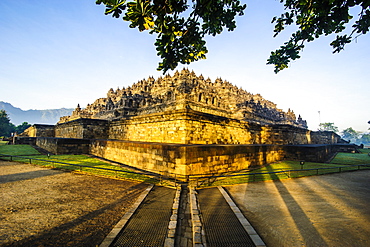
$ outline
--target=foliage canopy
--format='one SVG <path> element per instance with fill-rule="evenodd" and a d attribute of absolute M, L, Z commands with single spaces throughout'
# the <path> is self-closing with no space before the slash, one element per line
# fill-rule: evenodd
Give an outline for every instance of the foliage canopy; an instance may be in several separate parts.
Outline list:
<path fill-rule="evenodd" d="M 204 59 L 207 52 L 206 43 L 204 39 L 206 35 L 216 35 L 221 33 L 225 27 L 229 31 L 233 31 L 236 27 L 235 16 L 242 15 L 246 5 L 242 5 L 239 0 L 210 0 L 212 1 L 201 0 L 193 1 L 192 10 L 188 12 L 189 8 L 188 2 L 183 0 L 138 0 L 131 2 L 127 2 L 124 0 L 97 0 L 96 4 L 106 4 L 106 9 L 105 14 L 110 14 L 116 18 L 122 17 L 123 20 L 130 22 L 130 28 L 137 28 L 141 31 L 147 30 L 152 34 L 157 34 L 157 38 L 155 44 L 158 56 L 162 57 L 162 61 L 157 69 L 165 72 L 170 69 L 172 70 L 176 68 L 178 63 L 187 64 L 200 59 Z M 188 14 L 185 18 L 186 12 Z"/>
<path fill-rule="evenodd" d="M 135 0 L 131 2 L 124 0 L 97 0 L 96 4 L 102 4 L 106 6 L 105 14 L 130 22 L 130 28 L 136 28 L 140 31 L 148 30 L 152 34 L 156 34 L 157 38 L 155 43 L 157 54 L 163 60 L 159 64 L 158 70 L 166 71 L 175 69 L 179 63 L 186 64 L 205 58 L 207 52 L 205 36 L 210 35 L 214 36 L 221 33 L 225 29 L 232 32 L 236 27 L 235 17 L 243 15 L 247 4 L 243 4 L 238 0 L 194 0 L 190 1 L 180 0 Z M 298 59 L 306 43 L 325 35 L 343 32 L 349 22 L 354 17 L 350 14 L 350 10 L 357 6 L 358 18 L 353 24 L 350 34 L 338 35 L 331 45 L 334 49 L 333 53 L 339 52 L 344 49 L 344 46 L 360 35 L 368 33 L 370 24 L 370 0 L 280 0 L 286 11 L 279 17 L 275 17 L 271 20 L 275 24 L 274 37 L 284 30 L 286 26 L 295 24 L 299 30 L 292 34 L 289 40 L 277 50 L 272 52 L 266 63 L 275 66 L 275 73 L 287 68 L 290 61 Z"/>
<path fill-rule="evenodd" d="M 356 144 L 369 144 L 370 142 L 370 133 L 362 133 L 358 131 L 356 131 L 351 127 L 348 128 L 343 130 L 342 133 L 341 137 L 344 139 Z"/>
<path fill-rule="evenodd" d="M 351 127 L 348 128 L 343 130 L 342 133 L 342 138 L 348 140 L 352 141 L 352 143 L 354 139 L 355 140 L 359 137 L 359 133 L 356 131 Z"/>
<path fill-rule="evenodd" d="M 319 126 L 319 130 L 322 131 L 332 131 L 336 133 L 339 131 L 338 127 L 333 124 L 335 123 L 320 123 Z"/>
<path fill-rule="evenodd" d="M 24 122 L 20 125 L 16 126 L 10 122 L 9 116 L 5 110 L 0 110 L 0 137 L 3 136 L 8 137 L 12 134 L 11 133 L 17 132 L 18 133 L 23 133 L 25 129 L 26 129 L 31 126 L 31 125 L 26 122 Z"/>
<path fill-rule="evenodd" d="M 11 125 L 10 120 L 5 110 L 0 110 L 0 136 L 9 136 L 12 130 L 12 123 Z"/>
<path fill-rule="evenodd" d="M 295 23 L 298 29 L 283 46 L 273 52 L 268 60 L 268 64 L 275 64 L 275 74 L 287 67 L 290 61 L 300 58 L 299 54 L 303 49 L 306 42 L 310 42 L 318 38 L 323 35 L 327 35 L 335 33 L 341 33 L 345 30 L 346 26 L 353 17 L 350 13 L 350 10 L 357 6 L 358 14 L 358 19 L 355 21 L 349 34 L 339 35 L 330 44 L 333 48 L 333 53 L 337 53 L 344 49 L 345 45 L 351 42 L 359 36 L 368 32 L 370 24 L 370 0 L 279 0 L 285 5 L 286 12 L 279 17 L 274 17 L 272 21 L 275 25 L 274 33 L 276 37 L 287 26 Z"/>

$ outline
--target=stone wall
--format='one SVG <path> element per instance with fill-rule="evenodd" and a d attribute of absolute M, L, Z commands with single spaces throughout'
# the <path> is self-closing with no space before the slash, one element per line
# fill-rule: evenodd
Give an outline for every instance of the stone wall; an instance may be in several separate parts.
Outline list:
<path fill-rule="evenodd" d="M 141 169 L 158 173 L 180 176 L 187 176 L 219 174 L 246 169 L 253 168 L 287 159 L 290 160 L 304 160 L 308 162 L 325 162 L 332 157 L 335 152 L 342 151 L 355 150 L 355 145 L 343 144 L 303 145 L 188 145 L 138 142 L 111 140 L 93 140 L 90 149 L 90 154 L 94 155 L 118 162 Z"/>
<path fill-rule="evenodd" d="M 156 143 L 137 142 L 116 140 L 93 140 L 90 147 L 90 154 L 107 159 L 115 161 L 134 167 L 154 172 L 160 173 L 167 172 L 175 174 L 186 174 L 186 164 L 185 159 L 186 153 L 183 145 Z"/>
<path fill-rule="evenodd" d="M 109 139 L 114 139 L 134 141 L 155 142 L 167 143 L 190 144 L 243 144 L 250 143 L 251 135 L 246 122 L 189 110 L 175 110 L 162 113 L 156 113 L 143 116 L 137 116 L 129 119 L 111 122 L 109 130 Z"/>
<path fill-rule="evenodd" d="M 66 138 L 94 139 L 107 139 L 108 127 L 109 122 L 106 120 L 89 119 L 85 119 L 81 118 L 81 119 L 74 120 L 66 123 L 60 124 L 55 125 L 55 137 Z"/>
<path fill-rule="evenodd" d="M 303 160 L 313 162 L 328 162 L 332 158 L 335 153 L 340 152 L 347 152 L 356 151 L 356 145 L 350 144 L 318 144 L 314 145 L 288 145 L 284 147 L 285 155 L 284 159 L 293 160 Z"/>
<path fill-rule="evenodd" d="M 119 162 L 134 167 L 159 173 L 174 174 L 182 176 L 209 174 L 217 174 L 245 169 L 262 165 L 278 161 L 284 157 L 284 150 L 282 146 L 270 145 L 192 145 L 170 144 L 123 141 L 115 140 L 95 140 L 91 142 L 90 150 L 90 154 L 107 159 Z"/>
<path fill-rule="evenodd" d="M 308 144 L 312 144 L 312 140 L 311 137 L 312 131 L 305 129 L 296 127 L 289 125 L 275 125 L 271 128 L 269 136 L 266 138 L 271 139 L 270 144 L 287 145 Z"/>
<path fill-rule="evenodd" d="M 37 138 L 35 137 L 16 137 L 16 144 L 29 145 L 36 145 L 36 142 Z"/>
<path fill-rule="evenodd" d="M 55 135 L 54 129 L 54 125 L 48 125 L 38 124 L 34 124 L 28 128 L 21 134 L 19 135 L 22 137 L 54 137 Z"/>
<path fill-rule="evenodd" d="M 36 141 L 36 145 L 46 150 L 53 154 L 89 154 L 90 140 L 86 139 L 63 138 L 54 138 L 42 137 L 38 137 Z"/>
<path fill-rule="evenodd" d="M 339 136 L 332 132 L 314 132 L 297 126 L 280 124 L 264 124 L 219 116 L 193 110 L 187 107 L 180 109 L 144 115 L 127 117 L 112 121 L 80 118 L 69 122 L 58 124 L 53 128 L 54 138 L 47 137 L 37 138 L 36 145 L 54 154 L 90 154 L 129 165 L 144 170 L 182 176 L 186 176 L 222 173 L 241 170 L 259 166 L 285 159 L 303 159 L 307 161 L 323 162 L 337 150 L 330 147 L 341 140 Z M 34 135 L 39 136 L 39 129 L 45 131 L 43 126 L 34 126 Z M 45 135 L 50 135 L 52 129 L 48 127 L 49 132 L 45 132 Z"/>
<path fill-rule="evenodd" d="M 228 118 L 195 111 L 188 109 L 178 110 L 149 114 L 145 116 L 137 116 L 127 119 L 110 122 L 108 139 L 115 139 L 133 141 L 156 142 L 167 143 L 190 144 L 306 144 L 310 142 L 310 131 L 306 129 L 287 125 L 261 125 L 257 123 L 252 123 L 241 120 Z"/>
<path fill-rule="evenodd" d="M 170 143 L 187 144 L 248 144 L 253 142 L 248 122 L 207 114 L 187 109 L 185 110 L 177 110 L 151 114 L 144 116 L 138 116 L 123 120 L 117 121 L 112 121 L 109 128 L 109 139 L 114 139 L 136 141 Z M 267 138 L 260 138 L 262 128 L 254 124 L 255 130 L 259 130 L 252 132 L 255 134 L 254 139 L 258 139 L 258 142 L 268 142 Z"/>
<path fill-rule="evenodd" d="M 272 145 L 191 145 L 186 148 L 186 153 L 187 175 L 214 174 L 218 174 L 252 168 L 279 161 L 283 159 L 284 155 L 284 151 L 282 146 Z"/>
<path fill-rule="evenodd" d="M 331 131 L 315 131 L 317 132 L 312 132 L 311 137 L 313 145 L 314 144 L 325 144 L 342 143 L 348 143 L 342 139 L 341 138 L 339 135 Z"/>
<path fill-rule="evenodd" d="M 249 145 L 217 145 L 213 144 L 203 145 L 155 143 L 114 140 L 95 140 L 64 138 L 43 138 L 37 137 L 36 145 L 54 154 L 89 154 L 125 164 L 136 168 L 161 174 L 166 174 L 170 176 L 184 177 L 198 175 L 204 175 L 219 174 L 257 167 L 286 159 L 291 160 L 302 160 L 314 162 L 326 162 L 335 152 L 342 151 L 355 150 L 355 145 L 345 144 L 298 145 L 263 145 L 259 144 Z"/>
<path fill-rule="evenodd" d="M 145 116 L 138 116 L 127 119 L 110 122 L 108 139 L 113 139 L 133 141 L 151 142 L 172 143 L 186 144 L 186 114 L 181 111 L 168 111 L 166 112 L 149 114 Z"/>
<path fill-rule="evenodd" d="M 297 127 L 290 125 L 264 125 L 253 122 L 248 122 L 241 120 L 218 116 L 200 112 L 189 109 L 181 109 L 158 113 L 154 113 L 143 116 L 135 116 L 113 121 L 90 119 L 78 119 L 64 123 L 55 126 L 55 137 L 66 138 L 99 139 L 110 139 L 132 141 L 152 142 L 186 144 L 259 144 L 282 145 L 313 144 L 329 144 L 341 142 L 341 137 L 332 132 L 324 131 L 311 131 L 304 128 Z M 38 133 L 41 131 L 35 126 L 33 131 Z M 46 136 L 51 136 L 48 132 Z"/>
<path fill-rule="evenodd" d="M 250 125 L 246 122 L 238 120 L 199 112 L 192 111 L 188 113 L 186 125 L 187 133 L 186 139 L 188 144 L 248 144 L 253 142 L 253 137 L 251 132 Z"/>

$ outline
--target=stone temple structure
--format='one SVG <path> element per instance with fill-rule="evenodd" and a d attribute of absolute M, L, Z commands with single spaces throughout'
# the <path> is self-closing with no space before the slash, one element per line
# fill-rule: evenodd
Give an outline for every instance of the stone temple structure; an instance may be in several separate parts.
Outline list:
<path fill-rule="evenodd" d="M 217 79 L 213 82 L 186 69 L 157 79 L 152 77 L 138 82 L 126 88 L 108 91 L 106 98 L 100 98 L 83 109 L 79 105 L 70 116 L 62 117 L 55 126 L 33 125 L 23 134 L 36 138 L 36 144 L 54 153 L 87 153 L 142 169 L 173 175 L 190 176 L 195 175 L 220 173 L 245 169 L 285 159 L 303 159 L 317 161 L 324 159 L 333 152 L 333 144 L 341 142 L 340 137 L 332 132 L 317 132 L 308 130 L 306 121 L 289 109 L 286 113 L 275 105 L 258 94 L 254 95 L 221 79 Z M 316 144 L 314 150 L 312 144 Z"/>
<path fill-rule="evenodd" d="M 141 116 L 150 114 L 183 109 L 189 109 L 218 116 L 261 124 L 285 124 L 304 128 L 308 128 L 306 123 L 299 115 L 298 120 L 293 111 L 284 112 L 276 107 L 274 103 L 265 99 L 260 94 L 254 95 L 221 79 L 216 79 L 215 83 L 208 79 L 204 79 L 203 75 L 197 76 L 194 72 L 184 69 L 180 72 L 176 72 L 173 77 L 167 75 L 163 78 L 161 77 L 156 80 L 152 77 L 140 81 L 130 87 L 116 90 L 110 89 L 107 94 L 106 98 L 97 99 L 93 104 L 89 105 L 83 110 L 78 106 L 71 116 L 62 117 L 59 124 L 81 118 L 112 120 L 117 120 L 134 116 Z"/>

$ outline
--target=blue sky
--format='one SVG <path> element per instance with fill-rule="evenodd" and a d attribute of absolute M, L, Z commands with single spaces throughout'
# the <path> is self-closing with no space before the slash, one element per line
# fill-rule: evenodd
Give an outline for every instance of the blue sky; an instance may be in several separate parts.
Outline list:
<path fill-rule="evenodd" d="M 104 15 L 104 6 L 95 5 L 95 0 L 40 0 L 36 1 L 24 0 L 0 0 L 0 101 L 8 102 L 24 110 L 35 109 L 75 108 L 79 104 L 83 107 L 101 97 L 106 97 L 107 90 L 121 88 L 151 76 L 157 77 L 162 74 L 156 70 L 159 61 L 154 46 L 155 36 L 129 28 L 127 22 Z M 368 131 L 370 116 L 369 78 L 370 36 L 362 36 L 347 46 L 343 52 L 333 55 L 329 44 L 335 36 L 328 36 L 307 44 L 301 59 L 291 63 L 289 68 L 275 75 L 272 66 L 265 65 L 271 51 L 276 49 L 289 38 L 289 29 L 274 39 L 271 18 L 282 13 L 284 8 L 277 0 L 252 0 L 244 2 L 248 5 L 244 16 L 237 18 L 237 29 L 233 32 L 225 32 L 219 36 L 207 38 L 208 58 L 189 65 L 180 65 L 177 69 L 187 68 L 213 80 L 220 77 L 254 94 L 260 93 L 264 98 L 277 104 L 278 108 L 286 111 L 290 108 L 308 122 L 309 129 L 316 130 L 320 122 L 333 122 L 341 130 L 351 127 L 358 131 Z"/>

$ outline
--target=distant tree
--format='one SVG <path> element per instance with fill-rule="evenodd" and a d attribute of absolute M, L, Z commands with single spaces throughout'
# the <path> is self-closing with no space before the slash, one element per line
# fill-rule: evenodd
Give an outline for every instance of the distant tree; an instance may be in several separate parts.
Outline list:
<path fill-rule="evenodd" d="M 10 124 L 10 120 L 5 110 L 0 110 L 0 136 L 2 136 L 9 137 L 13 131 L 14 131 L 15 127 L 11 122 Z"/>
<path fill-rule="evenodd" d="M 343 139 L 351 141 L 351 142 L 359 145 L 362 144 L 370 144 L 370 133 L 362 133 L 358 131 L 356 131 L 351 127 L 346 129 L 341 132 L 341 136 Z"/>
<path fill-rule="evenodd" d="M 370 144 L 370 135 L 368 132 L 367 134 L 363 134 L 359 140 L 358 141 L 359 143 L 366 144 Z"/>
<path fill-rule="evenodd" d="M 334 123 L 320 123 L 319 128 L 319 130 L 324 131 L 332 131 L 336 133 L 340 130 L 337 129 L 339 128 L 335 126 Z"/>
<path fill-rule="evenodd" d="M 207 52 L 205 36 L 210 35 L 215 36 L 224 30 L 233 31 L 236 27 L 236 16 L 243 15 L 246 5 L 237 0 L 194 0 L 190 1 L 180 0 L 134 0 L 130 2 L 123 0 L 97 0 L 96 4 L 102 4 L 106 6 L 105 14 L 110 14 L 116 18 L 122 17 L 124 21 L 130 22 L 129 28 L 137 28 L 141 31 L 147 30 L 158 37 L 155 43 L 157 53 L 162 59 L 157 70 L 166 71 L 170 69 L 175 69 L 179 63 L 186 64 L 205 58 Z M 349 14 L 350 10 L 358 10 L 358 18 L 354 23 L 349 35 L 338 35 L 331 45 L 334 49 L 333 53 L 342 51 L 345 45 L 351 42 L 359 36 L 368 32 L 370 24 L 370 0 L 279 0 L 285 7 L 286 12 L 279 17 L 274 17 L 272 21 L 275 25 L 275 37 L 289 25 L 295 24 L 297 29 L 286 43 L 277 50 L 271 53 L 268 63 L 275 66 L 275 73 L 287 68 L 290 61 L 298 59 L 306 43 L 322 36 L 334 33 L 342 33 L 353 16 Z"/>
<path fill-rule="evenodd" d="M 27 122 L 23 122 L 22 124 L 15 127 L 15 131 L 19 134 L 23 133 L 24 131 L 25 130 L 31 126 L 32 125 Z"/>
<path fill-rule="evenodd" d="M 341 135 L 343 139 L 348 140 L 349 140 L 354 143 L 356 143 L 359 137 L 359 135 L 360 133 L 356 131 L 351 127 L 348 128 L 342 131 L 342 135 Z"/>

